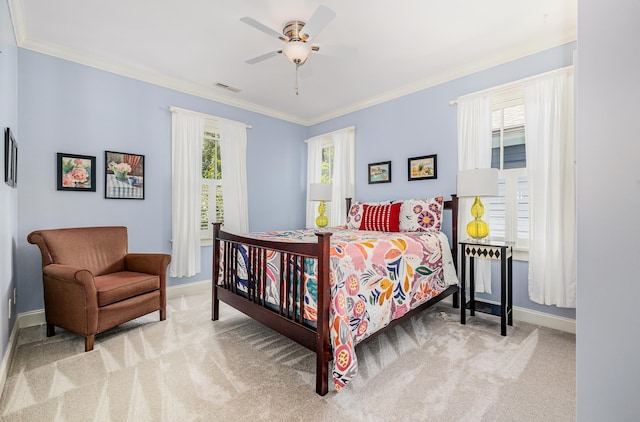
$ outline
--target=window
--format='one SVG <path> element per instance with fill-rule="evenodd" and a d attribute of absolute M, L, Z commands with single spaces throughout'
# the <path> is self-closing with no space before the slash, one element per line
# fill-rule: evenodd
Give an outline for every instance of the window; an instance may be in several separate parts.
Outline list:
<path fill-rule="evenodd" d="M 528 189 L 526 166 L 526 151 L 523 94 L 521 87 L 516 87 L 502 92 L 496 93 L 493 97 L 492 128 L 492 160 L 491 167 L 499 169 L 499 195 L 491 202 L 489 214 L 492 237 L 503 240 L 514 241 L 516 249 L 527 250 L 529 242 L 529 222 Z"/>
<path fill-rule="evenodd" d="M 333 183 L 333 174 L 334 152 L 334 147 L 332 143 L 327 142 L 322 145 L 322 156 L 321 183 Z"/>
<path fill-rule="evenodd" d="M 345 198 L 353 198 L 354 192 L 354 182 L 355 176 L 354 171 L 355 127 L 349 127 L 310 138 L 305 141 L 308 145 L 307 166 L 307 196 L 311 183 L 323 183 L 332 184 L 332 200 L 326 204 L 326 215 L 329 219 L 329 224 L 333 226 L 345 225 L 347 212 Z M 315 222 L 317 216 L 318 202 L 308 200 L 306 207 L 306 228 L 316 227 Z"/>
<path fill-rule="evenodd" d="M 203 138 L 202 149 L 202 185 L 201 208 L 201 239 L 206 240 L 211 240 L 213 236 L 213 228 L 211 223 L 216 222 L 224 222 L 224 216 L 222 190 L 222 176 L 219 134 L 206 127 Z"/>

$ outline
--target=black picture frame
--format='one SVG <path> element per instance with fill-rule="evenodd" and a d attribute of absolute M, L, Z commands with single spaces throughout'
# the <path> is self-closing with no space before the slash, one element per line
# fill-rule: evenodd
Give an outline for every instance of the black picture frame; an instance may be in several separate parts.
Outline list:
<path fill-rule="evenodd" d="M 408 158 L 408 181 L 431 179 L 437 179 L 437 154 Z"/>
<path fill-rule="evenodd" d="M 382 162 L 372 163 L 368 164 L 368 184 L 386 183 L 390 183 L 392 181 L 391 168 L 391 161 L 386 161 Z"/>
<path fill-rule="evenodd" d="M 145 176 L 144 172 L 145 164 L 145 156 L 140 154 L 110 151 L 105 151 L 105 198 L 110 199 L 132 199 L 145 200 Z"/>
<path fill-rule="evenodd" d="M 96 156 L 91 156 L 68 153 L 57 153 L 56 163 L 57 161 L 57 176 L 56 178 L 58 191 L 71 191 L 96 192 Z"/>
<path fill-rule="evenodd" d="M 17 188 L 17 164 L 18 160 L 17 158 L 18 150 L 17 143 L 9 127 L 5 128 L 4 159 L 4 170 L 5 168 L 4 177 L 5 183 L 12 188 Z"/>

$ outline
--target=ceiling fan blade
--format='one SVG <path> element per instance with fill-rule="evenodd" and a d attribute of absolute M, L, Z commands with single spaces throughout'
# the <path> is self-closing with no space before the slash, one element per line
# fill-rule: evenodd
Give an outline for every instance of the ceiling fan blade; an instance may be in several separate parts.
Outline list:
<path fill-rule="evenodd" d="M 319 33 L 334 19 L 336 15 L 334 11 L 323 5 L 320 5 L 304 26 L 301 31 L 304 35 L 305 33 L 308 37 L 306 41 L 308 42 L 314 38 Z"/>
<path fill-rule="evenodd" d="M 290 40 L 287 37 L 263 24 L 250 17 L 243 17 L 239 20 L 269 35 L 279 39 L 286 42 Z"/>
<path fill-rule="evenodd" d="M 282 53 L 282 50 L 276 50 L 253 58 L 251 59 L 246 60 L 245 62 L 249 64 L 254 64 L 270 58 Z"/>

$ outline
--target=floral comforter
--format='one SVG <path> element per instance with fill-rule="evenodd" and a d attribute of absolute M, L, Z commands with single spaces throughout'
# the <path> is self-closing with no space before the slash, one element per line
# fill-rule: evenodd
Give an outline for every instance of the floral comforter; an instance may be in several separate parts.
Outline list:
<path fill-rule="evenodd" d="M 354 377 L 358 369 L 357 359 L 354 348 L 357 343 L 422 303 L 439 294 L 449 286 L 458 283 L 446 235 L 438 231 L 390 233 L 340 229 L 332 229 L 330 268 L 330 288 L 331 294 L 330 317 L 330 335 L 333 353 L 333 377 L 336 390 L 340 390 Z M 305 277 L 305 307 L 304 318 L 310 321 L 316 321 L 317 279 L 316 281 L 317 261 L 310 259 L 304 264 L 308 271 Z M 252 233 L 248 237 L 269 240 L 297 242 L 316 242 L 315 230 L 298 230 L 296 231 Z M 279 291 L 279 253 L 273 252 L 268 256 L 266 292 L 267 300 L 274 305 L 278 305 Z M 245 271 L 246 262 L 238 262 L 241 273 Z M 246 274 L 239 277 L 246 280 Z"/>

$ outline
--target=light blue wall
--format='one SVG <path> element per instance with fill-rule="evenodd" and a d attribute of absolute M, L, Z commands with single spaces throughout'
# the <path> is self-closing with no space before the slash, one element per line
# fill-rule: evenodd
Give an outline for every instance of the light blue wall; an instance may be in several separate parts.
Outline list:
<path fill-rule="evenodd" d="M 39 256 L 36 247 L 26 243 L 26 235 L 34 229 L 72 226 L 121 224 L 130 227 L 130 250 L 170 252 L 170 106 L 177 106 L 244 122 L 254 127 L 248 131 L 248 186 L 250 230 L 256 231 L 304 227 L 306 146 L 302 139 L 348 126 L 356 126 L 356 198 L 363 200 L 397 199 L 455 193 L 457 159 L 456 108 L 448 103 L 456 97 L 572 64 L 575 42 L 508 63 L 306 128 L 291 123 L 26 50 L 18 49 L 19 79 L 19 120 L 22 157 L 29 157 L 29 171 L 21 173 L 21 189 L 18 202 L 18 284 L 25 297 L 19 304 L 19 312 L 43 308 Z M 104 175 L 98 170 L 98 192 L 58 192 L 55 188 L 55 154 L 59 152 L 96 155 L 99 170 L 103 166 L 105 149 L 146 155 L 146 200 L 104 200 Z M 541 306 L 529 301 L 527 293 L 527 263 L 516 262 L 514 266 L 514 304 L 518 306 L 575 319 L 575 310 Z M 427 154 L 438 154 L 438 176 L 437 180 L 407 181 L 407 158 Z M 367 163 L 392 160 L 392 184 L 367 184 Z M 170 279 L 170 285 L 210 278 L 211 247 L 203 249 L 202 274 L 188 279 Z M 494 291 L 498 291 L 498 270 L 494 271 Z M 498 300 L 495 294 L 488 299 Z"/>
<path fill-rule="evenodd" d="M 247 168 L 250 231 L 304 226 L 305 189 L 298 164 L 306 154 L 302 126 L 153 85 L 31 51 L 18 48 L 20 149 L 21 159 L 17 254 L 20 301 L 19 312 L 43 309 L 40 254 L 37 247 L 26 242 L 27 234 L 36 229 L 98 225 L 126 225 L 129 229 L 129 250 L 137 252 L 171 252 L 171 118 L 169 107 L 174 106 L 244 122 L 252 126 L 248 131 Z M 128 152 L 145 155 L 145 201 L 104 199 L 104 150 Z M 58 152 L 97 156 L 97 192 L 56 191 L 55 163 Z M 174 285 L 211 278 L 211 246 L 202 249 L 202 273 L 191 278 L 170 279 L 167 284 Z"/>
<path fill-rule="evenodd" d="M 640 289 L 638 240 L 640 236 L 640 226 L 636 223 L 640 206 L 640 167 L 638 163 L 640 140 L 637 127 L 640 91 L 640 24 L 640 2 L 632 0 L 613 0 L 609 1 L 579 0 L 578 15 L 579 41 L 577 75 L 577 141 L 576 148 L 578 189 L 577 193 L 578 235 L 578 318 L 576 342 L 577 403 L 577 420 L 581 422 L 618 421 L 640 421 L 640 361 L 637 356 L 640 349 L 640 314 L 638 307 Z"/>
<path fill-rule="evenodd" d="M 448 104 L 457 97 L 570 65 L 573 61 L 573 54 L 576 44 L 572 43 L 501 65 L 390 101 L 361 110 L 309 127 L 307 131 L 307 138 L 351 125 L 356 126 L 356 199 L 367 201 L 424 197 L 452 194 L 456 191 L 457 156 L 457 108 Z M 569 318 L 575 318 L 575 309 L 566 309 L 539 305 L 528 300 L 527 283 L 528 266 L 526 262 L 514 262 L 514 305 Z M 437 180 L 408 181 L 407 166 L 408 157 L 437 154 Z M 392 160 L 392 183 L 378 184 L 369 185 L 367 179 L 368 163 Z M 493 295 L 477 295 L 481 298 L 499 301 L 499 267 L 497 263 L 493 270 Z"/>
<path fill-rule="evenodd" d="M 9 309 L 8 301 L 13 298 L 13 289 L 16 284 L 16 276 L 17 216 L 17 205 L 18 189 L 13 189 L 4 183 L 4 132 L 6 127 L 10 127 L 22 153 L 21 138 L 18 130 L 17 91 L 17 48 L 7 2 L 3 0 L 0 4 L 0 111 L 1 146 L 0 163 L 1 170 L 0 183 L 0 356 L 4 356 L 6 351 L 10 334 L 16 320 L 15 306 L 12 305 L 12 319 L 8 318 Z"/>

